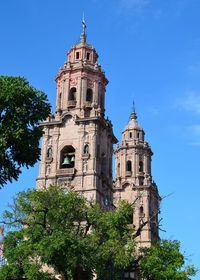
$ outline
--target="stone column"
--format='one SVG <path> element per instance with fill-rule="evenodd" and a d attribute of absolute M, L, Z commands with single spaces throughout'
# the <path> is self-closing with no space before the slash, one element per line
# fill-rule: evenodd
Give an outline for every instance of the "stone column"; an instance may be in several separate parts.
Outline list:
<path fill-rule="evenodd" d="M 77 86 L 77 108 L 80 108 L 81 106 L 82 92 L 82 82 L 81 77 L 78 77 Z"/>
<path fill-rule="evenodd" d="M 68 78 L 64 80 L 63 83 L 63 92 L 61 102 L 61 108 L 63 109 L 67 108 L 68 104 L 68 100 L 69 88 L 69 78 Z"/>
<path fill-rule="evenodd" d="M 60 105 L 59 107 L 60 102 L 59 97 L 60 99 L 60 84 L 61 83 L 57 82 L 56 91 L 56 111 L 59 111 L 60 107 L 59 109 Z"/>
<path fill-rule="evenodd" d="M 46 176 L 46 168 L 45 170 L 46 161 L 45 163 L 46 155 L 47 144 L 48 136 L 49 132 L 47 128 L 45 129 L 45 133 L 42 139 L 42 147 L 41 151 L 42 151 L 41 157 L 40 168 L 39 176 Z"/>
<path fill-rule="evenodd" d="M 93 99 L 93 103 L 97 105 L 98 107 L 98 83 L 97 79 L 94 83 L 94 91 L 93 95 L 94 93 Z"/>
<path fill-rule="evenodd" d="M 147 155 L 144 155 L 143 160 L 143 162 L 144 170 L 143 170 L 145 174 L 148 174 L 148 160 Z"/>
<path fill-rule="evenodd" d="M 133 153 L 134 151 L 134 157 L 133 162 L 134 160 L 133 165 L 133 172 L 132 176 L 136 177 L 137 171 L 136 167 L 137 165 L 137 160 L 136 159 L 137 155 L 135 149 L 134 149 Z"/>
<path fill-rule="evenodd" d="M 83 108 L 84 104 L 84 102 L 86 99 L 87 83 L 87 79 L 88 78 L 84 77 L 82 79 L 82 87 L 80 93 L 81 91 L 81 108 Z"/>

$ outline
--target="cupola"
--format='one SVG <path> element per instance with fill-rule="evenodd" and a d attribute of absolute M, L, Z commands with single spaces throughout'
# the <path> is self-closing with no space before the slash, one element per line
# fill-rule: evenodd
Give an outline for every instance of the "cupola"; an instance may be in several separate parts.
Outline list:
<path fill-rule="evenodd" d="M 139 141 L 144 141 L 144 136 L 145 134 L 143 128 L 138 124 L 137 119 L 137 115 L 134 109 L 130 116 L 130 119 L 128 123 L 125 127 L 122 134 L 123 140 L 130 141 L 136 140 Z"/>

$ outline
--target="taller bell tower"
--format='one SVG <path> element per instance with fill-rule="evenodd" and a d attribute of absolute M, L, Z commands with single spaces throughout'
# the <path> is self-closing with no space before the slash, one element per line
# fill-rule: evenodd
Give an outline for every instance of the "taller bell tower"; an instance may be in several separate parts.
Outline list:
<path fill-rule="evenodd" d="M 85 22 L 83 21 L 83 28 L 79 43 L 72 47 L 67 54 L 67 60 L 59 71 L 55 79 L 57 84 L 56 113 L 50 117 L 42 124 L 44 129 L 44 135 L 42 141 L 42 150 L 39 175 L 37 178 L 37 188 L 43 187 L 47 187 L 51 184 L 61 184 L 73 189 L 85 195 L 90 200 L 92 199 L 107 207 L 112 203 L 113 186 L 112 183 L 112 164 L 113 144 L 117 142 L 112 129 L 112 123 L 104 117 L 105 96 L 107 80 L 104 72 L 98 62 L 98 55 L 95 49 L 86 41 Z"/>

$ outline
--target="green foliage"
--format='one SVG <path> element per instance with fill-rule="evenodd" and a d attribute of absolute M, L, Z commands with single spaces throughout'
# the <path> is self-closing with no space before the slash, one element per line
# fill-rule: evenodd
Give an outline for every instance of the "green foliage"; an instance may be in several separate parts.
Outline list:
<path fill-rule="evenodd" d="M 132 270 L 133 266 L 138 268 L 142 278 L 148 280 L 190 280 L 195 273 L 194 266 L 184 266 L 185 259 L 180 250 L 180 244 L 176 241 L 161 241 L 149 248 L 144 249 L 142 254 L 135 253 L 135 234 L 132 227 L 129 225 L 130 217 L 133 213 L 133 207 L 125 201 L 121 201 L 119 207 L 111 211 L 107 211 L 95 203 L 88 203 L 85 198 L 77 193 L 71 191 L 67 193 L 66 188 L 51 186 L 47 189 L 36 190 L 30 190 L 18 194 L 14 201 L 10 211 L 5 211 L 3 215 L 4 223 L 11 227 L 4 240 L 5 248 L 4 256 L 8 263 L 0 268 L 0 280 L 7 280 L 16 277 L 25 277 L 29 280 L 35 280 L 56 279 L 56 275 L 60 275 L 62 280 L 92 280 L 95 272 L 101 280 L 120 280 L 120 273 L 128 268 Z M 43 270 L 48 266 L 51 270 Z"/>
<path fill-rule="evenodd" d="M 38 126 L 40 121 L 46 119 L 50 112 L 50 105 L 48 104 L 46 95 L 42 92 L 29 85 L 28 81 L 24 78 L 20 77 L 0 76 L 0 152 L 0 186 L 3 186 L 7 181 L 17 180 L 20 173 L 20 168 L 24 166 L 28 167 L 33 166 L 38 159 L 40 155 L 39 140 L 42 135 L 42 129 Z"/>
<path fill-rule="evenodd" d="M 180 243 L 177 241 L 173 241 L 163 240 L 151 247 L 145 250 L 144 255 L 140 262 L 140 267 L 142 276 L 146 279 L 149 280 L 190 280 L 191 276 L 195 275 L 196 271 L 193 265 L 184 267 L 185 259 L 183 255 L 180 251 Z"/>
<path fill-rule="evenodd" d="M 92 219 L 93 229 L 92 234 L 89 236 L 94 239 L 93 243 L 97 245 L 94 253 L 96 258 L 96 262 L 95 269 L 98 275 L 103 279 L 111 280 L 118 279 L 120 271 L 129 266 L 134 262 L 134 258 L 133 253 L 135 249 L 135 243 L 133 239 L 133 229 L 129 225 L 130 217 L 133 213 L 133 209 L 131 205 L 124 201 L 121 201 L 121 203 L 117 209 L 111 213 L 111 211 L 101 212 L 98 205 L 96 205 L 97 210 L 92 209 L 92 215 L 96 214 L 97 215 L 93 221 Z"/>
<path fill-rule="evenodd" d="M 100 208 L 98 204 L 88 204 L 84 197 L 72 192 L 66 193 L 66 189 L 51 186 L 47 189 L 35 191 L 31 190 L 19 193 L 14 201 L 11 211 L 4 212 L 4 222 L 13 228 L 5 238 L 5 253 L 4 255 L 7 260 L 7 264 L 0 269 L 0 279 L 6 280 L 14 276 L 24 276 L 28 279 L 55 279 L 56 274 L 61 275 L 62 279 L 87 280 L 93 279 L 94 270 L 104 279 L 119 279 L 114 274 L 120 269 L 130 265 L 133 261 L 134 240 L 132 240 L 133 232 L 127 225 L 129 221 L 130 215 L 133 211 L 132 207 L 127 203 L 123 201 L 118 209 L 111 211 L 105 211 Z M 42 269 L 46 263 L 50 268 L 53 268 L 54 273 L 46 272 Z M 17 229 L 14 232 L 13 227 Z"/>

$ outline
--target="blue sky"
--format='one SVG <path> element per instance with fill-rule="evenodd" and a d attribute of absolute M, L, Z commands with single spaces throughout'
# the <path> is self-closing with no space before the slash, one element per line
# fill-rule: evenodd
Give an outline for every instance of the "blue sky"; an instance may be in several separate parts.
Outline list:
<path fill-rule="evenodd" d="M 200 225 L 198 221 L 200 210 L 200 185 L 199 180 L 200 166 L 199 162 L 200 148 L 200 19 L 200 0 L 79 0 L 75 1 L 59 0 L 23 0 L 13 1 L 9 0 L 0 2 L 0 75 L 10 75 L 25 76 L 35 87 L 46 92 L 54 110 L 55 106 L 55 85 L 54 78 L 58 70 L 63 64 L 66 58 L 66 53 L 72 45 L 78 42 L 81 31 L 81 18 L 84 10 L 87 26 L 87 41 L 95 47 L 99 55 L 99 61 L 106 73 L 109 83 L 106 94 L 106 114 L 112 120 L 115 134 L 120 140 L 122 130 L 128 121 L 131 110 L 133 98 L 135 100 L 139 123 L 144 127 L 148 140 L 154 152 L 153 161 L 153 176 L 159 188 L 161 196 L 172 194 L 162 201 L 162 227 L 167 233 L 161 233 L 162 237 L 180 240 L 187 257 L 198 267 L 200 267 L 200 254 L 199 237 Z M 24 170 L 18 182 L 13 182 L 0 191 L 0 211 L 3 211 L 15 192 L 35 186 L 35 179 L 38 173 L 38 163 L 33 169 Z M 200 279 L 198 274 L 194 279 Z"/>

